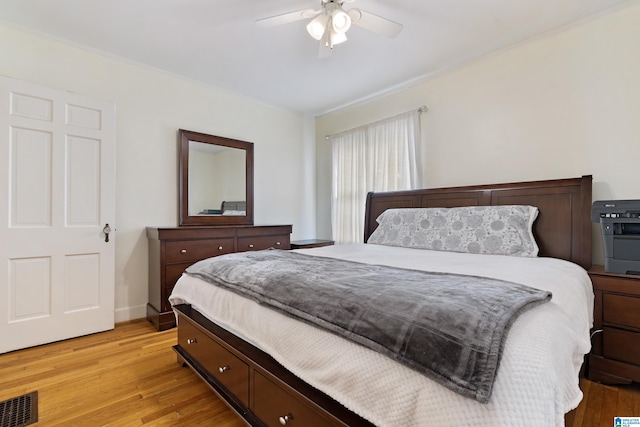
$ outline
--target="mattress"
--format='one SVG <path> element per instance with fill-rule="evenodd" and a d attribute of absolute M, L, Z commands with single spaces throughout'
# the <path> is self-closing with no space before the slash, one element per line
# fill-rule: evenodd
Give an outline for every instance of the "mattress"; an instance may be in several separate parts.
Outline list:
<path fill-rule="evenodd" d="M 583 397 L 578 385 L 578 374 L 585 355 L 590 349 L 589 331 L 593 321 L 593 295 L 591 283 L 585 270 L 573 263 L 551 258 L 533 258 L 468 254 L 411 249 L 370 244 L 332 246 L 300 250 L 312 255 L 430 271 L 477 275 L 515 282 L 552 292 L 552 300 L 521 315 L 511 328 L 504 349 L 490 402 L 483 404 L 449 390 L 413 370 L 369 349 L 260 305 L 239 295 L 184 274 L 176 285 L 170 298 L 171 304 L 187 303 L 211 320 L 268 353 L 283 366 L 308 383 L 332 397 L 349 409 L 378 426 L 470 425 L 479 426 L 563 426 L 565 413 L 575 408 Z"/>

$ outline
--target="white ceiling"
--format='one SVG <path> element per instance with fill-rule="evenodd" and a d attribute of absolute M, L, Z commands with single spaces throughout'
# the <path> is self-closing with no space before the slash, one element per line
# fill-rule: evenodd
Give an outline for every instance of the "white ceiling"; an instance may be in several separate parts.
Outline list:
<path fill-rule="evenodd" d="M 75 43 L 142 63 L 245 96 L 266 104 L 301 112 L 312 116 L 324 113 L 399 89 L 482 55 L 605 12 L 638 0 L 359 0 L 343 4 L 345 11 L 355 7 L 402 23 L 404 28 L 396 39 L 388 39 L 355 26 L 348 31 L 348 42 L 335 46 L 331 58 L 318 59 L 318 43 L 307 34 L 305 20 L 274 27 L 263 27 L 254 23 L 257 19 L 308 8 L 319 9 L 321 0 L 0 0 L 0 20 Z"/>

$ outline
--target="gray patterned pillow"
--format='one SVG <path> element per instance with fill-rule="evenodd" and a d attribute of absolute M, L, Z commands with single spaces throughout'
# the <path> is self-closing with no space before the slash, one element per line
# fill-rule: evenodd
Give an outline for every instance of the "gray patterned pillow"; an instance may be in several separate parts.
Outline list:
<path fill-rule="evenodd" d="M 382 213 L 377 219 L 379 225 L 369 238 L 367 243 L 414 248 L 482 254 L 491 254 L 534 257 L 539 253 L 532 231 L 532 226 L 538 214 L 538 208 L 532 206 L 516 205 L 506 205 L 504 206 L 481 206 L 450 208 L 423 208 L 389 209 Z"/>

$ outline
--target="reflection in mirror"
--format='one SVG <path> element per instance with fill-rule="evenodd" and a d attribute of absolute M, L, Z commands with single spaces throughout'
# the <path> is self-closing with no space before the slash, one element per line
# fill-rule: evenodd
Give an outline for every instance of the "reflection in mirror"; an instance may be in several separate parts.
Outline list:
<path fill-rule="evenodd" d="M 221 146 L 194 141 L 189 141 L 189 216 L 204 215 L 225 215 L 246 216 L 246 178 L 245 173 L 246 151 L 241 149 Z"/>
<path fill-rule="evenodd" d="M 180 155 L 179 172 L 180 183 L 179 188 L 180 220 L 179 225 L 216 225 L 253 224 L 253 143 L 184 130 L 179 130 Z"/>

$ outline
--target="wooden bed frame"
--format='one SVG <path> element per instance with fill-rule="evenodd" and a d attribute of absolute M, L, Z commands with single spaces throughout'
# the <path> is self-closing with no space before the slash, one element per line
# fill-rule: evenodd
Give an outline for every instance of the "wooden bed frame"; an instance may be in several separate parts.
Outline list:
<path fill-rule="evenodd" d="M 289 372 L 267 354 L 212 322 L 188 305 L 179 305 L 174 307 L 178 315 L 178 343 L 174 348 L 178 355 L 178 361 L 189 366 L 235 411 L 250 425 L 367 426 L 373 425 L 347 409 L 327 395 L 310 386 Z M 379 193 L 369 193 L 366 201 L 365 242 L 377 226 L 376 219 L 385 209 L 407 207 L 446 207 L 484 205 L 524 204 L 538 206 L 540 213 L 534 225 L 534 234 L 540 249 L 540 256 L 549 256 L 568 260 L 588 269 L 591 265 L 591 240 L 592 228 L 590 215 L 592 176 L 584 176 L 580 178 L 487 185 Z M 572 412 L 565 417 L 566 426 L 572 425 Z"/>

